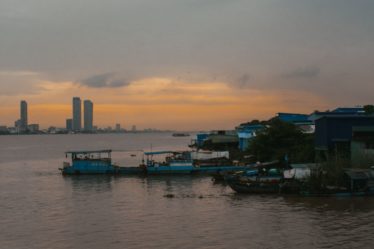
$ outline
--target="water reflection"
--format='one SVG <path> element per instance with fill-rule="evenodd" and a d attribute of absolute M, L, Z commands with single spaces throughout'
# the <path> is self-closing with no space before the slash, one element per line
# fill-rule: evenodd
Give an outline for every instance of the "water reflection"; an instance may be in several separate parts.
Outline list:
<path fill-rule="evenodd" d="M 67 185 L 71 185 L 73 192 L 83 192 L 91 191 L 98 192 L 104 192 L 111 191 L 112 187 L 113 176 L 107 175 L 97 175 L 93 176 L 87 175 L 78 175 L 76 176 L 62 176 L 66 184 Z"/>
<path fill-rule="evenodd" d="M 322 212 L 337 212 L 341 213 L 348 212 L 374 212 L 374 198 L 370 197 L 346 197 L 342 198 L 330 197 L 298 197 L 284 196 L 283 201 L 288 205 L 295 208 L 302 208 L 307 209 L 311 211 Z"/>

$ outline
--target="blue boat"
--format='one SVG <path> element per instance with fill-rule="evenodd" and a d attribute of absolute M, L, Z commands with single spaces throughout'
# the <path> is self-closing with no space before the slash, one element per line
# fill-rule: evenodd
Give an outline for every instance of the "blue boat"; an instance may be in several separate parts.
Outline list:
<path fill-rule="evenodd" d="M 112 163 L 111 154 L 113 150 L 96 150 L 92 151 L 69 151 L 65 153 L 66 157 L 71 156 L 71 162 L 64 162 L 62 168 L 59 168 L 63 175 L 69 175 L 92 174 L 140 174 L 145 172 L 145 170 L 142 166 L 136 167 L 121 167 Z"/>
<path fill-rule="evenodd" d="M 177 151 L 158 151 L 154 152 L 149 152 L 143 153 L 147 156 L 145 165 L 147 174 L 151 175 L 174 174 L 206 174 L 210 175 L 228 171 L 232 172 L 237 171 L 248 169 L 248 166 L 237 166 L 233 165 L 227 160 L 217 159 L 216 161 L 208 160 L 193 160 L 191 156 L 191 152 L 189 151 L 175 152 Z M 164 154 L 165 158 L 162 162 L 153 160 L 154 156 L 159 156 Z"/>
<path fill-rule="evenodd" d="M 178 152 L 174 151 L 167 151 L 145 152 L 146 161 L 143 160 L 139 166 L 133 167 L 126 167 L 113 164 L 111 156 L 112 150 L 98 150 L 94 151 L 70 151 L 65 153 L 66 157 L 71 156 L 71 162 L 64 162 L 63 167 L 60 169 L 63 175 L 96 174 L 119 174 L 123 175 L 138 174 L 160 175 L 167 174 L 206 174 L 210 175 L 227 172 L 233 172 L 248 169 L 248 166 L 237 166 L 230 164 L 231 161 L 226 158 L 216 158 L 205 160 L 200 160 L 192 159 L 191 152 L 187 151 Z M 154 160 L 154 157 L 164 158 L 161 160 Z"/>

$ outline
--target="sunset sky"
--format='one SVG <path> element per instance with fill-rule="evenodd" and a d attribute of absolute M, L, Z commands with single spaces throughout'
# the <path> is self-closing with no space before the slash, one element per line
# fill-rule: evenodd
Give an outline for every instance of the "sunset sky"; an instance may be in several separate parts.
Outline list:
<path fill-rule="evenodd" d="M 43 128 L 51 125 L 64 127 L 66 118 L 70 118 L 72 97 L 77 96 L 94 101 L 94 124 L 103 127 L 120 123 L 127 129 L 133 124 L 140 128 L 191 130 L 230 129 L 245 121 L 268 118 L 279 112 L 296 112 L 309 113 L 315 110 L 325 110 L 340 106 L 352 106 L 374 103 L 374 1 L 370 0 L 105 0 L 0 0 L 0 125 L 12 125 L 19 116 L 19 101 L 25 99 L 29 105 L 29 123 L 39 123 Z"/>

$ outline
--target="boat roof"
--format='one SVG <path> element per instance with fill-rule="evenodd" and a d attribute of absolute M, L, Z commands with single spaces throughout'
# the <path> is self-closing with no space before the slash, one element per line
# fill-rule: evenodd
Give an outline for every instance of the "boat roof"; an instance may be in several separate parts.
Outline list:
<path fill-rule="evenodd" d="M 183 153 L 179 151 L 154 151 L 152 152 L 144 152 L 145 155 L 153 155 L 168 154 L 172 154 Z"/>
<path fill-rule="evenodd" d="M 110 153 L 113 151 L 111 150 L 89 150 L 85 151 L 68 151 L 64 153 L 67 154 L 76 154 L 74 155 L 81 154 L 90 154 L 105 153 Z"/>

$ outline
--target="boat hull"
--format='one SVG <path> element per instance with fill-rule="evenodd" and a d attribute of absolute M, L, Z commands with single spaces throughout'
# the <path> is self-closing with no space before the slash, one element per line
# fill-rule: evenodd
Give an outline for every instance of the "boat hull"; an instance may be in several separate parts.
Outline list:
<path fill-rule="evenodd" d="M 244 175 L 233 175 L 226 175 L 224 178 L 226 182 L 234 191 L 239 193 L 258 194 L 276 194 L 280 192 L 280 186 L 281 176 L 260 176 L 251 174 L 246 176 Z"/>
<path fill-rule="evenodd" d="M 207 175 L 218 174 L 224 172 L 229 172 L 240 171 L 248 169 L 248 167 L 242 166 L 213 166 L 205 167 L 183 166 L 160 166 L 158 167 L 147 167 L 147 171 L 146 169 L 147 174 L 153 175 L 172 174 L 203 174 Z"/>

